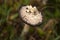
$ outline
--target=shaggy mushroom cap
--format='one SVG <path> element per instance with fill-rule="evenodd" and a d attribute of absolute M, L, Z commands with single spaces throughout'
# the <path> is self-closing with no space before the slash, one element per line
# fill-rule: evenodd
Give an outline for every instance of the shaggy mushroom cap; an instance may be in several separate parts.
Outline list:
<path fill-rule="evenodd" d="M 37 11 L 39 10 L 34 6 L 33 8 L 31 5 L 29 5 L 21 7 L 20 11 L 19 12 L 22 19 L 22 20 L 31 25 L 36 25 L 42 22 L 42 16 L 41 12 Z"/>

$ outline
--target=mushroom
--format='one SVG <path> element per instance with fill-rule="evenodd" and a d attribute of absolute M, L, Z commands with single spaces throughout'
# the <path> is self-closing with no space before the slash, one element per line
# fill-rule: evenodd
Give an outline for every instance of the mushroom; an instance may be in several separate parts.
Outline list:
<path fill-rule="evenodd" d="M 39 12 L 37 8 L 34 6 L 33 8 L 31 5 L 28 5 L 26 6 L 21 7 L 20 11 L 19 9 L 19 13 L 21 18 L 24 22 L 24 23 L 34 26 L 35 25 L 39 25 L 37 24 L 42 23 L 42 16 L 41 12 Z"/>
<path fill-rule="evenodd" d="M 30 25 L 33 26 L 37 25 L 41 23 L 42 23 L 42 16 L 41 12 L 39 12 L 37 8 L 35 7 L 37 6 L 32 7 L 31 5 L 26 5 L 28 6 L 22 6 L 19 10 L 19 15 L 21 19 L 25 24 L 24 28 L 21 35 L 25 35 L 28 31 L 30 27 L 29 28 Z"/>

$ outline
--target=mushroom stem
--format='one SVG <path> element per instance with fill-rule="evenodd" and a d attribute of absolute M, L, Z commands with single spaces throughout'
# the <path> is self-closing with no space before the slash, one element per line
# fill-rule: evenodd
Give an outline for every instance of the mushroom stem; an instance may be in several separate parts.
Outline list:
<path fill-rule="evenodd" d="M 25 25 L 22 31 L 21 36 L 23 36 L 27 34 L 29 30 L 30 26 L 29 28 L 29 25 L 25 24 Z"/>
<path fill-rule="evenodd" d="M 25 25 L 20 36 L 20 39 L 23 40 L 24 40 L 27 33 L 28 33 L 30 26 L 26 24 Z"/>

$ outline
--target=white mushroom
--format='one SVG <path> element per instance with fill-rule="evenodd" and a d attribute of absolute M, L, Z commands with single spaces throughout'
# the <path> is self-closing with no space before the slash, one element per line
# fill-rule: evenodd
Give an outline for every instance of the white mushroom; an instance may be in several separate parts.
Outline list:
<path fill-rule="evenodd" d="M 22 20 L 31 25 L 37 25 L 37 24 L 42 22 L 42 16 L 41 12 L 39 12 L 37 8 L 35 6 L 33 7 L 30 5 L 26 5 L 28 6 L 23 6 L 20 10 L 19 12 L 22 19 Z"/>

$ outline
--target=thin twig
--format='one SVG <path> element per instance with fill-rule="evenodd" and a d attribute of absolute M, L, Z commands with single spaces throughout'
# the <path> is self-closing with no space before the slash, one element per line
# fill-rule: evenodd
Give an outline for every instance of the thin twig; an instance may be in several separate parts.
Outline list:
<path fill-rule="evenodd" d="M 50 19 L 44 27 L 43 30 L 44 32 L 45 30 L 46 34 L 41 40 L 48 40 L 49 38 L 49 37 L 53 31 L 54 25 L 58 22 L 54 19 Z"/>
<path fill-rule="evenodd" d="M 45 31 L 49 29 L 53 28 L 54 24 L 58 23 L 57 22 L 55 19 L 50 19 L 44 27 L 43 30 Z"/>

